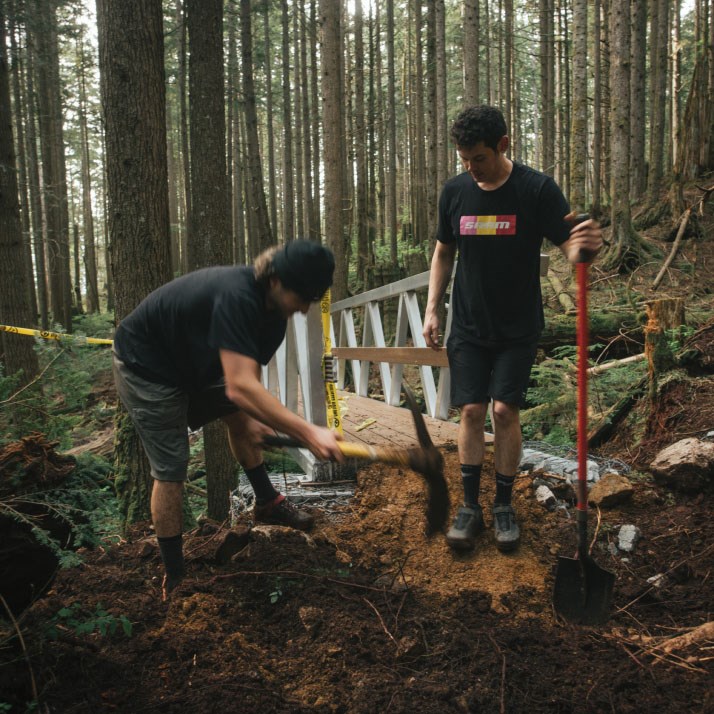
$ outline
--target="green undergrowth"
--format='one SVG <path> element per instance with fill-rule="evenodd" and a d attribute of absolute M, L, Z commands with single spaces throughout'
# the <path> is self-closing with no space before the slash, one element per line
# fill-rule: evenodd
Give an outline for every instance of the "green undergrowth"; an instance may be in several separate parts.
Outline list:
<path fill-rule="evenodd" d="M 72 446 L 73 431 L 87 424 L 90 431 L 94 424 L 107 419 L 111 412 L 111 406 L 89 398 L 99 376 L 111 371 L 111 350 L 106 346 L 82 344 L 82 337 L 110 338 L 112 319 L 110 315 L 79 316 L 75 321 L 73 337 L 59 341 L 34 338 L 40 368 L 38 376 L 27 386 L 22 389 L 19 375 L 7 376 L 0 364 L 0 447 L 33 432 L 42 432 L 50 442 L 58 442 L 58 449 L 65 450 Z M 60 333 L 61 326 L 55 326 Z"/>

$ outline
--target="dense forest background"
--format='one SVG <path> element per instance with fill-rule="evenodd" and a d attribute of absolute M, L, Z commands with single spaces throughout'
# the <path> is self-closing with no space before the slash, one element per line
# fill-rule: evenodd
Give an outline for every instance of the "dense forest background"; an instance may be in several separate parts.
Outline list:
<path fill-rule="evenodd" d="M 456 112 L 468 103 L 487 102 L 502 106 L 511 130 L 512 157 L 554 175 L 576 208 L 615 218 L 618 249 L 614 259 L 632 267 L 630 204 L 647 201 L 656 214 L 669 208 L 661 197 L 671 186 L 674 214 L 684 209 L 676 186 L 712 168 L 712 24 L 710 2 L 583 0 L 351 1 L 138 1 L 129 3 L 44 0 L 3 0 L 3 80 L 10 104 L 3 104 L 4 159 L 7 190 L 2 211 L 16 214 L 20 240 L 13 236 L 13 219 L 3 218 L 3 248 L 13 252 L 12 275 L 25 277 L 14 301 L 3 300 L 3 323 L 71 328 L 71 313 L 115 308 L 116 283 L 144 267 L 139 254 L 124 262 L 129 221 L 113 227 L 109 210 L 125 212 L 126 195 L 112 197 L 111 154 L 119 144 L 125 173 L 116 181 L 143 180 L 132 199 L 158 202 L 150 242 L 168 244 L 154 257 L 171 261 L 157 272 L 169 277 L 207 262 L 247 262 L 269 244 L 299 235 L 327 241 L 339 257 L 336 298 L 426 268 L 441 183 L 459 169 L 447 130 Z M 161 197 L 151 196 L 151 173 L 159 175 Z M 127 171 L 128 162 L 145 163 L 145 175 Z M 128 210 L 134 222 L 147 219 L 136 204 Z M 148 87 L 155 71 L 164 80 Z M 115 115 L 125 115 L 117 135 Z M 17 300 L 27 309 L 15 317 Z"/>
<path fill-rule="evenodd" d="M 555 176 L 576 210 L 589 210 L 608 227 L 609 248 L 600 262 L 609 270 L 629 274 L 652 257 L 653 247 L 637 233 L 655 223 L 686 224 L 685 188 L 714 167 L 713 61 L 714 31 L 711 2 L 545 0 L 311 1 L 135 0 L 0 0 L 0 249 L 0 324 L 72 332 L 74 315 L 104 313 L 118 321 L 155 288 L 179 274 L 207 265 L 249 261 L 269 245 L 300 236 L 326 242 L 338 258 L 333 299 L 426 270 L 433 243 L 437 199 L 443 182 L 460 169 L 447 135 L 452 118 L 467 104 L 485 101 L 502 107 L 510 127 L 513 157 Z M 31 339 L 1 331 L 3 371 L 18 389 L 34 380 L 43 366 Z M 118 440 L 117 464 L 139 459 L 140 451 L 129 427 Z M 138 462 L 128 469 L 145 495 L 149 475 Z M 208 429 L 207 444 L 224 440 Z"/>

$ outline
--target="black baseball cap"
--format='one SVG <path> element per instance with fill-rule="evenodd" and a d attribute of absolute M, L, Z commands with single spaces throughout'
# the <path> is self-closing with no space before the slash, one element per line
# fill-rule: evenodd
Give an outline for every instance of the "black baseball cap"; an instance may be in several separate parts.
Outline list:
<path fill-rule="evenodd" d="M 273 255 L 272 263 L 277 276 L 285 287 L 294 291 L 306 300 L 312 302 L 320 300 L 325 291 L 332 285 L 335 265 L 334 255 L 330 249 L 317 242 L 303 239 L 297 239 L 287 243 Z"/>

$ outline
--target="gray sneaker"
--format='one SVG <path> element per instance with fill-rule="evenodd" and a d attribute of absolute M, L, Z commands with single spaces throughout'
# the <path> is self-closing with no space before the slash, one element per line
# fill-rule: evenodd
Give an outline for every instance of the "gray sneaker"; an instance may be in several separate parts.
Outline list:
<path fill-rule="evenodd" d="M 449 546 L 456 550 L 469 550 L 474 548 L 476 536 L 485 529 L 482 510 L 480 505 L 476 505 L 475 507 L 461 506 L 458 511 L 453 523 L 446 535 L 446 540 Z"/>
<path fill-rule="evenodd" d="M 514 510 L 511 505 L 494 505 L 492 510 L 493 516 L 495 538 L 498 549 L 503 552 L 514 550 L 518 546 L 520 539 L 520 530 L 516 520 Z"/>

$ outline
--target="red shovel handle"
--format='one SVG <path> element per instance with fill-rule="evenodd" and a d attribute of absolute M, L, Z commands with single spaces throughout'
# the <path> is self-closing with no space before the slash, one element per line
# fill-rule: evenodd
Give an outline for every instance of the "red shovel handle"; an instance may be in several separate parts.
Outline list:
<path fill-rule="evenodd" d="M 578 391 L 577 396 L 577 441 L 578 463 L 578 479 L 579 491 L 577 509 L 586 513 L 587 509 L 587 399 L 588 392 L 587 381 L 588 355 L 588 343 L 589 339 L 587 298 L 588 288 L 588 262 L 579 262 L 576 264 L 578 293 L 577 326 Z"/>

